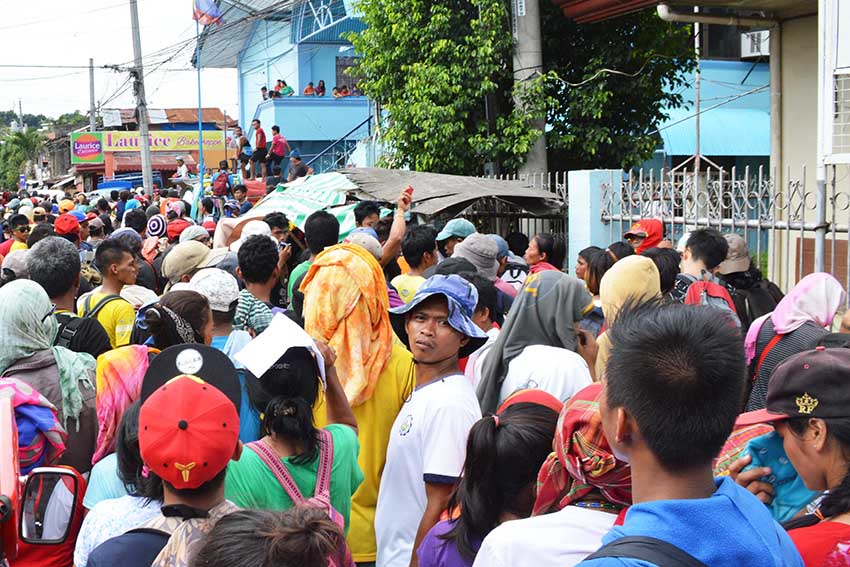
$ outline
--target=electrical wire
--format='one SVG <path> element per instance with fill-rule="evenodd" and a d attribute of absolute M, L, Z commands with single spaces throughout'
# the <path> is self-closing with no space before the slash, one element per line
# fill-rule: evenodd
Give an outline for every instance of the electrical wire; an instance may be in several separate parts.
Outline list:
<path fill-rule="evenodd" d="M 41 24 L 49 22 L 63 20 L 67 19 L 67 16 L 58 16 L 60 17 L 49 18 L 24 22 L 20 22 L 4 26 L 0 26 L 0 30 L 10 29 L 24 27 Z M 122 2 L 120 3 L 81 12 L 76 12 L 73 16 L 80 16 L 127 6 L 126 2 Z"/>

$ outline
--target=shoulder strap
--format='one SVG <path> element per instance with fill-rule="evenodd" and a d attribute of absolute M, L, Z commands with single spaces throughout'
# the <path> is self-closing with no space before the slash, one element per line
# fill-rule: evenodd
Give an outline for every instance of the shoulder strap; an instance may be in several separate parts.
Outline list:
<path fill-rule="evenodd" d="M 92 308 L 91 303 L 92 296 L 89 296 L 86 300 L 84 309 L 81 317 L 95 317 L 100 310 L 107 304 L 114 300 L 121 299 L 120 295 L 111 294 L 104 297 L 96 304 Z"/>
<path fill-rule="evenodd" d="M 300 504 L 305 500 L 296 484 L 279 456 L 273 451 L 261 440 L 246 444 L 248 448 L 252 449 L 271 470 L 281 485 L 295 504 Z"/>
<path fill-rule="evenodd" d="M 596 552 L 587 557 L 585 561 L 602 558 L 629 558 L 648 562 L 661 567 L 706 567 L 708 566 L 671 543 L 656 538 L 639 536 L 628 536 L 616 540 L 604 546 Z"/>
<path fill-rule="evenodd" d="M 80 317 L 74 317 L 63 313 L 56 316 L 59 327 L 59 329 L 53 345 L 68 348 L 79 329 L 85 320 Z"/>
<path fill-rule="evenodd" d="M 754 382 L 757 379 L 761 368 L 767 356 L 770 352 L 781 340 L 785 336 L 780 334 L 776 334 L 768 343 L 762 352 L 757 363 L 753 378 Z"/>
<path fill-rule="evenodd" d="M 330 432 L 324 429 L 319 429 L 320 440 L 319 457 L 319 465 L 317 475 L 317 479 L 314 492 L 314 496 L 318 496 L 324 492 L 330 490 L 330 482 L 332 469 L 334 448 L 333 447 L 333 438 Z"/>

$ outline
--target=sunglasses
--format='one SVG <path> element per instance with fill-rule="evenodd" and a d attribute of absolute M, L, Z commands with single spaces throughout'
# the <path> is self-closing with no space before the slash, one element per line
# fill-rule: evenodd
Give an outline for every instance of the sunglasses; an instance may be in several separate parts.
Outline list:
<path fill-rule="evenodd" d="M 31 232 L 30 231 L 30 227 L 28 226 L 22 226 L 20 227 L 16 227 L 14 230 L 18 232 L 25 233 Z"/>

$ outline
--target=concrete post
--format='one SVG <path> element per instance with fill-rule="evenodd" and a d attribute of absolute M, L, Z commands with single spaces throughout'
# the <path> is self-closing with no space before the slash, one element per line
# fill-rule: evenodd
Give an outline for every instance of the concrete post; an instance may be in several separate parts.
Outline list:
<path fill-rule="evenodd" d="M 522 84 L 542 71 L 541 15 L 540 15 L 539 0 L 512 0 L 513 22 L 513 33 L 516 43 L 513 57 L 514 79 L 516 85 Z M 529 151 L 525 164 L 519 170 L 520 175 L 537 174 L 545 174 L 548 170 L 545 135 L 541 134 Z M 541 132 L 545 131 L 545 120 L 536 121 L 535 125 Z M 521 101 L 515 100 L 516 105 L 521 105 Z"/>
<path fill-rule="evenodd" d="M 607 247 L 611 242 L 609 225 L 602 222 L 602 185 L 610 183 L 612 179 L 619 181 L 622 176 L 622 170 L 583 170 L 568 172 L 568 272 L 573 275 L 579 251 L 591 245 L 602 247 Z"/>

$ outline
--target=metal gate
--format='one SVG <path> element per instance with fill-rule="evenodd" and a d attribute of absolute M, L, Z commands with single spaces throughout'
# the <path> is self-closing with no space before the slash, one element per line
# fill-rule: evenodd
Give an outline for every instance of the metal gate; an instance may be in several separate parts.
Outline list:
<path fill-rule="evenodd" d="M 787 291 L 804 275 L 817 271 L 831 271 L 847 288 L 850 283 L 850 248 L 847 244 L 847 234 L 850 227 L 850 193 L 837 189 L 835 165 L 827 168 L 826 182 L 807 188 L 805 167 L 798 178 L 792 178 L 790 171 L 781 187 L 777 187 L 765 168 L 737 170 L 709 169 L 705 171 L 638 171 L 618 176 L 612 174 L 610 182 L 602 186 L 601 198 L 602 222 L 608 225 L 611 242 L 620 240 L 632 223 L 643 218 L 658 218 L 664 223 L 666 235 L 674 244 L 687 232 L 696 228 L 710 227 L 725 232 L 737 232 L 747 240 L 751 256 L 766 276 Z"/>

